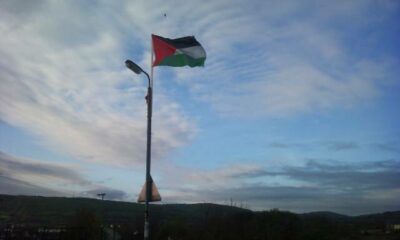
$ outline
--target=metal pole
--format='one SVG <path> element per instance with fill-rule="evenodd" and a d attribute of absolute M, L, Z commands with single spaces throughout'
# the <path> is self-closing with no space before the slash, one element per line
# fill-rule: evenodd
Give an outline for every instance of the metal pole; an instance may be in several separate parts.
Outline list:
<path fill-rule="evenodd" d="M 144 240 L 149 240 L 149 201 L 151 200 L 152 184 L 152 180 L 150 172 L 151 166 L 151 133 L 152 115 L 153 91 L 152 87 L 153 87 L 153 45 L 151 41 L 151 60 L 150 64 L 151 68 L 150 76 L 145 72 L 144 72 L 148 79 L 148 90 L 146 99 L 147 101 L 147 121 L 148 119 L 147 126 L 147 141 L 146 164 L 146 191 L 145 212 L 144 235 Z"/>
<path fill-rule="evenodd" d="M 145 204 L 144 239 L 147 240 L 149 239 L 149 203 L 151 202 L 152 184 L 152 180 L 150 172 L 151 166 L 151 134 L 152 112 L 152 105 L 153 101 L 152 92 L 153 92 L 152 88 L 153 82 L 152 83 L 153 71 L 153 67 L 151 63 L 151 77 L 136 64 L 129 59 L 125 61 L 125 65 L 130 69 L 137 74 L 144 73 L 148 80 L 148 89 L 146 98 L 147 106 L 147 139 L 146 162 L 146 174 L 145 189 L 146 187 L 145 196 Z M 153 49 L 152 51 L 151 61 L 153 61 Z"/>
<path fill-rule="evenodd" d="M 147 140 L 146 163 L 146 190 L 145 211 L 144 234 L 144 239 L 147 240 L 149 239 L 149 203 L 151 199 L 152 181 L 150 172 L 151 166 L 151 136 L 152 114 L 152 82 L 149 76 L 146 72 L 144 72 L 148 79 L 148 89 L 146 98 L 147 106 Z"/>

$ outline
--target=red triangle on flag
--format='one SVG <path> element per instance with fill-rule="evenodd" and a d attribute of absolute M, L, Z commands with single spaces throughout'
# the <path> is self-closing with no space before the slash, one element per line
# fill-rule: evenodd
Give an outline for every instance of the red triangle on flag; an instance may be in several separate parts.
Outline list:
<path fill-rule="evenodd" d="M 169 44 L 161 39 L 157 36 L 153 34 L 152 37 L 153 51 L 154 49 L 155 58 L 153 64 L 153 66 L 155 66 L 159 64 L 163 59 L 169 56 L 171 56 L 175 53 L 176 49 L 175 47 Z"/>

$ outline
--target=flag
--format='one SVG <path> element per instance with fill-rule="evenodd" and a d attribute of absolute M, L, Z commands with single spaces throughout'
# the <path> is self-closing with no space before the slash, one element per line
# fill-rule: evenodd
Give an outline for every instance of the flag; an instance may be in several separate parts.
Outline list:
<path fill-rule="evenodd" d="M 206 53 L 204 49 L 200 44 L 193 36 L 189 36 L 175 39 L 170 39 L 155 35 L 152 35 L 152 40 L 155 57 L 153 64 L 153 66 L 171 66 L 176 67 L 187 66 L 194 67 L 199 66 L 203 66 L 206 58 Z"/>

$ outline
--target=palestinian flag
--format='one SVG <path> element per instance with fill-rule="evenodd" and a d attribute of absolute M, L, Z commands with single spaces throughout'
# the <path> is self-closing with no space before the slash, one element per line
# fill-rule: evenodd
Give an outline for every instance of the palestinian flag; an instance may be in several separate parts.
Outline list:
<path fill-rule="evenodd" d="M 194 67 L 199 66 L 203 66 L 206 58 L 206 53 L 204 49 L 200 44 L 193 36 L 189 36 L 175 39 L 164 38 L 156 35 L 152 35 L 153 48 L 155 55 L 153 66 L 171 66 L 176 67 L 187 66 Z"/>

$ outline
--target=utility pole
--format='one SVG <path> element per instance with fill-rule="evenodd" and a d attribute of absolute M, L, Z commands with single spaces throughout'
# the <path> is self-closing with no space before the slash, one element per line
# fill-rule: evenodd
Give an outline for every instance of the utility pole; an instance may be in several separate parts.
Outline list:
<path fill-rule="evenodd" d="M 104 200 L 104 198 L 106 194 L 107 193 L 100 193 L 96 195 L 100 197 L 101 197 L 102 200 Z"/>

